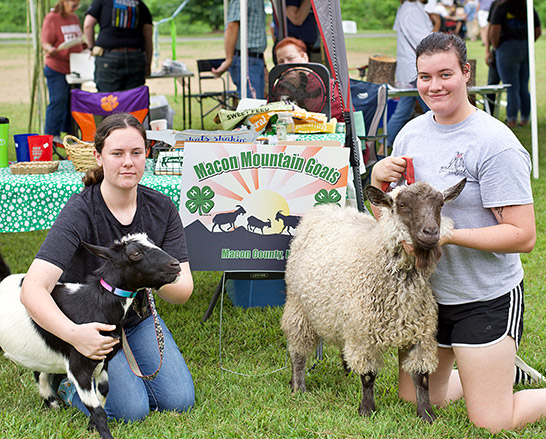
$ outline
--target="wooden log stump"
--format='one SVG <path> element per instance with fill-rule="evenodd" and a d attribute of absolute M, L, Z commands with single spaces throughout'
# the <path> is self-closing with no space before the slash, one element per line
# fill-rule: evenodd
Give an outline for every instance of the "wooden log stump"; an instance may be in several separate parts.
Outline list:
<path fill-rule="evenodd" d="M 396 58 L 385 55 L 374 55 L 369 58 L 367 80 L 368 82 L 380 84 L 387 83 L 393 86 L 395 85 L 395 80 Z"/>

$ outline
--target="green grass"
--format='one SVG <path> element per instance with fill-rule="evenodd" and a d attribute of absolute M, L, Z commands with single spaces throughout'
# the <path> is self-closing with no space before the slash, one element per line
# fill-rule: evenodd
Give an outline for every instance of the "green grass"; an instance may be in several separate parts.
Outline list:
<path fill-rule="evenodd" d="M 219 305 L 206 323 L 201 321 L 221 273 L 194 272 L 195 290 L 189 302 L 183 306 L 175 306 L 158 300 L 159 311 L 172 331 L 194 377 L 197 399 L 195 408 L 187 414 L 156 413 L 136 424 L 109 423 L 115 438 L 282 438 L 489 438 L 490 434 L 471 425 L 467 420 L 464 401 L 458 402 L 436 412 L 439 420 L 430 426 L 417 419 L 414 406 L 397 399 L 396 352 L 387 352 L 385 367 L 379 375 L 376 386 L 377 412 L 369 419 L 361 419 L 356 412 L 360 399 L 360 380 L 354 375 L 345 378 L 337 350 L 330 345 L 325 345 L 325 358 L 309 371 L 307 378 L 308 393 L 292 395 L 289 386 L 290 368 L 269 375 L 250 377 L 223 371 L 219 363 Z M 42 405 L 30 372 L 1 357 L 0 362 L 0 438 L 87 438 L 87 419 L 74 409 L 48 411 Z M 234 308 L 226 297 L 223 304 L 222 359 L 224 368 L 247 374 L 263 374 L 282 367 L 286 361 L 286 346 L 279 324 L 282 308 L 249 309 Z M 546 260 L 546 175 L 546 141 L 539 140 L 541 180 L 532 180 L 538 237 L 535 251 L 522 257 L 526 273 L 526 298 L 525 333 L 520 352 L 524 359 L 542 372 L 546 372 L 546 329 L 543 317 L 546 299 L 544 268 Z M 0 235 L 0 249 L 14 272 L 26 271 L 45 236 L 46 231 Z M 395 40 L 388 38 L 347 38 L 350 68 L 367 63 L 368 56 L 376 53 L 395 54 Z M 188 60 L 189 69 L 196 69 L 192 59 L 222 57 L 222 41 L 178 43 L 178 59 Z M 0 98 L 1 114 L 10 117 L 12 132 L 26 132 L 28 123 L 28 104 L 6 104 Z M 538 75 L 539 134 L 544 133 L 546 122 L 546 73 L 539 62 Z M 499 433 L 495 438 L 535 438 L 546 436 L 546 421 L 541 421 L 516 433 Z M 486 72 L 480 43 L 469 43 L 469 56 L 478 60 L 478 84 L 484 83 Z M 24 54 L 25 46 L 0 46 L 0 58 Z M 517 128 L 516 133 L 527 149 L 531 148 L 530 129 Z M 537 60 L 546 60 L 546 40 L 540 39 L 537 45 Z M 181 130 L 181 116 L 176 107 L 175 127 Z M 198 128 L 197 107 L 194 102 L 194 128 Z M 216 128 L 210 122 L 206 128 Z M 169 53 L 166 45 L 162 53 Z"/>

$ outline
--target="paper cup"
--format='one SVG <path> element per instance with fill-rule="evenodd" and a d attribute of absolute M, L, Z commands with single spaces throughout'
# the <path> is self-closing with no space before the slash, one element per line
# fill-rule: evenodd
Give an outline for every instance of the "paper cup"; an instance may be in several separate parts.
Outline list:
<path fill-rule="evenodd" d="M 30 161 L 52 161 L 52 153 L 53 135 L 36 135 L 34 136 L 29 136 L 28 140 L 30 156 Z"/>
<path fill-rule="evenodd" d="M 167 120 L 165 119 L 158 119 L 150 122 L 151 129 L 155 131 L 166 130 L 167 128 Z"/>
<path fill-rule="evenodd" d="M 15 145 L 16 155 L 17 162 L 26 162 L 30 161 L 28 138 L 30 136 L 34 136 L 39 135 L 36 133 L 30 133 L 26 134 L 18 134 L 14 135 L 14 141 Z"/>

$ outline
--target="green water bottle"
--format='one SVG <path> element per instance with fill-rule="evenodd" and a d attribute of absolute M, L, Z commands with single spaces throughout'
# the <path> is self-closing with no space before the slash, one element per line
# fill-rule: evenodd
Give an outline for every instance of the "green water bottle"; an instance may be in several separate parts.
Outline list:
<path fill-rule="evenodd" d="M 9 165 L 8 160 L 8 150 L 9 128 L 9 119 L 5 117 L 0 117 L 0 167 L 6 167 Z"/>

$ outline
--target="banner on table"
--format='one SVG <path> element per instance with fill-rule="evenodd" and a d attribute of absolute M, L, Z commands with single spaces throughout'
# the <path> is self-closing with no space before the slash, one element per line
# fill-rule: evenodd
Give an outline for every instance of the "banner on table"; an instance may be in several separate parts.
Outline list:
<path fill-rule="evenodd" d="M 341 205 L 345 204 L 350 149 L 341 147 L 285 146 L 187 142 L 184 149 L 180 210 L 186 233 L 191 269 L 199 271 L 284 271 L 290 240 L 301 215 L 315 205 L 332 202 Z"/>

